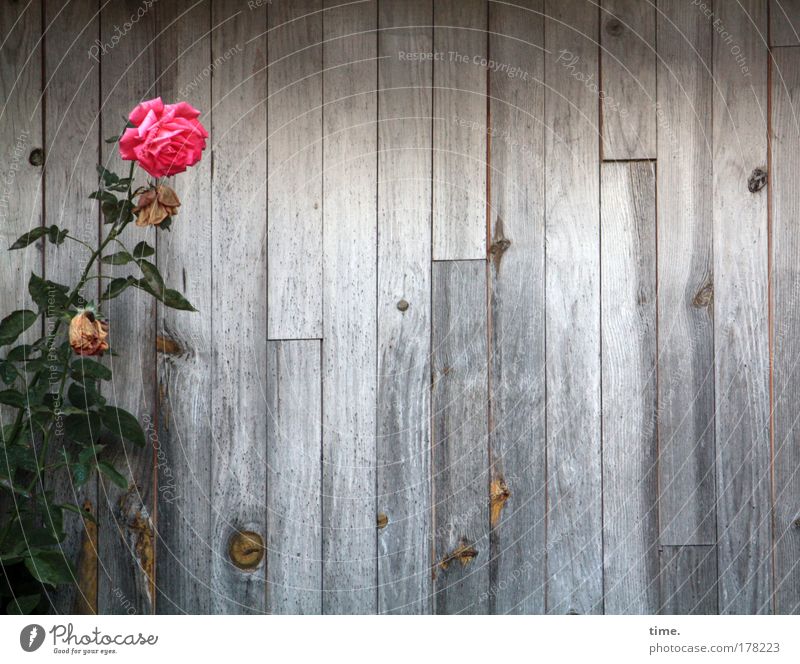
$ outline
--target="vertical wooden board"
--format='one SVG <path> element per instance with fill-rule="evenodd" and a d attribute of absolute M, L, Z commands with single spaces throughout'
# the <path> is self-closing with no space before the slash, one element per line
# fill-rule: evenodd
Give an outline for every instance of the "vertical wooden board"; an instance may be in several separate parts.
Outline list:
<path fill-rule="evenodd" d="M 324 21 L 324 235 L 323 452 L 323 612 L 335 614 L 372 613 L 376 611 L 377 546 L 376 541 L 376 334 L 377 154 L 377 77 L 376 46 L 377 7 L 374 1 L 343 5 L 334 0 L 327 0 Z"/>
<path fill-rule="evenodd" d="M 209 298 L 212 288 L 211 203 L 211 146 L 198 164 L 169 182 L 183 202 L 170 232 L 158 234 L 157 264 L 167 284 L 182 291 L 200 313 L 192 313 L 159 307 L 156 344 L 159 398 L 157 422 L 147 431 L 156 450 L 157 491 L 157 612 L 164 613 L 208 614 L 212 605 L 208 574 L 212 560 L 211 505 L 211 357 L 210 350 L 212 313 Z M 200 121 L 209 129 L 211 111 L 210 0 L 181 0 L 157 5 L 161 37 L 158 42 L 160 92 L 165 102 L 187 101 L 201 111 Z M 235 49 L 221 58 L 239 57 Z"/>
<path fill-rule="evenodd" d="M 800 45 L 800 0 L 770 0 L 770 46 L 795 46 Z"/>
<path fill-rule="evenodd" d="M 269 339 L 299 339 L 320 338 L 322 334 L 322 90 L 322 0 L 269 3 L 268 148 L 268 313 Z"/>
<path fill-rule="evenodd" d="M 601 108 L 602 116 L 602 145 L 603 158 L 609 160 L 634 159 L 654 159 L 656 155 L 657 127 L 656 104 L 656 45 L 655 41 L 656 11 L 655 3 L 638 0 L 603 0 L 601 16 L 601 76 L 603 95 Z"/>
<path fill-rule="evenodd" d="M 489 482 L 487 388 L 486 265 L 484 261 L 434 262 L 432 273 L 432 345 L 434 480 L 435 609 L 437 614 L 486 614 L 489 609 Z"/>
<path fill-rule="evenodd" d="M 700 546 L 663 546 L 660 551 L 661 571 L 659 586 L 661 597 L 661 607 L 659 613 L 665 615 L 714 615 L 718 613 L 717 580 L 717 560 L 715 547 L 702 545 Z"/>
<path fill-rule="evenodd" d="M 775 49 L 772 77 L 772 121 L 770 182 L 772 199 L 773 304 L 774 308 L 773 330 L 774 452 L 775 598 L 776 614 L 800 614 L 800 566 L 797 562 L 800 545 L 800 471 L 800 436 L 797 432 L 800 412 L 796 396 L 800 387 L 800 305 L 797 295 L 800 290 L 800 240 L 796 222 L 800 215 L 800 203 L 797 196 L 797 160 L 800 153 L 800 121 L 797 116 L 800 105 L 800 49 Z"/>
<path fill-rule="evenodd" d="M 661 543 L 670 545 L 713 544 L 716 539 L 714 508 L 714 371 L 711 176 L 711 50 L 713 26 L 696 7 L 688 11 L 683 0 L 666 0 L 659 5 L 657 36 L 659 61 L 658 96 L 660 105 L 657 182 L 658 255 L 659 435 L 659 499 Z"/>
<path fill-rule="evenodd" d="M 427 613 L 431 612 L 430 397 L 430 318 L 432 90 L 432 64 L 430 60 L 405 61 L 399 54 L 432 51 L 432 4 L 427 0 L 413 0 L 403 3 L 380 1 L 379 34 L 378 237 L 378 357 L 377 450 L 378 513 L 386 515 L 387 524 L 378 531 L 378 612 L 383 613 Z"/>
<path fill-rule="evenodd" d="M 490 262 L 491 363 L 490 368 L 491 419 L 490 436 L 492 550 L 490 600 L 491 613 L 545 613 L 545 449 L 544 264 L 544 68 L 542 0 L 526 0 L 512 5 L 491 3 L 489 11 L 490 57 L 520 72 L 515 77 L 499 70 L 490 74 L 489 89 L 491 127 L 490 212 L 491 233 Z"/>
<path fill-rule="evenodd" d="M 322 570 L 322 545 L 321 528 L 322 508 L 321 463 L 321 342 L 317 341 L 268 342 L 267 411 L 267 455 L 268 477 L 267 485 L 268 557 L 267 562 L 268 588 L 268 612 L 274 614 L 320 614 L 322 610 L 322 589 L 320 585 Z"/>
<path fill-rule="evenodd" d="M 562 614 L 569 612 L 594 613 L 602 611 L 601 411 L 600 396 L 600 276 L 598 102 L 596 91 L 585 84 L 586 77 L 598 78 L 598 12 L 594 3 L 582 0 L 568 3 L 546 0 L 545 42 L 550 53 L 546 56 L 545 77 L 548 87 L 545 95 L 546 262 L 547 416 L 548 514 L 547 531 L 548 613 Z"/>
<path fill-rule="evenodd" d="M 97 2 L 82 0 L 66 4 L 49 0 L 44 3 L 46 32 L 44 38 L 46 43 L 44 68 L 45 94 L 46 180 L 44 203 L 47 217 L 45 223 L 69 230 L 70 235 L 93 247 L 98 245 L 99 213 L 96 201 L 88 200 L 88 192 L 96 188 L 99 151 L 99 55 L 87 58 L 87 52 L 93 55 L 98 32 Z M 47 279 L 71 286 L 77 283 L 90 253 L 88 248 L 69 240 L 58 247 L 47 242 L 45 261 Z M 57 502 L 81 505 L 86 500 L 97 506 L 97 483 L 94 479 L 77 491 L 68 472 L 54 475 L 52 488 Z M 70 514 L 65 520 L 66 538 L 61 547 L 72 562 L 77 562 L 82 541 L 88 534 L 84 519 Z M 76 585 L 58 588 L 54 608 L 59 613 L 72 613 L 76 601 L 83 593 Z M 98 301 L 99 281 L 89 281 L 83 293 L 87 300 Z M 54 464 L 64 460 L 59 450 L 52 455 Z"/>
<path fill-rule="evenodd" d="M 433 110 L 434 116 L 433 141 L 433 257 L 437 260 L 478 259 L 486 255 L 486 148 L 487 122 L 486 99 L 487 71 L 482 64 L 487 54 L 487 2 L 483 0 L 438 0 L 434 4 L 434 83 Z"/>
<path fill-rule="evenodd" d="M 212 517 L 211 610 L 215 613 L 264 613 L 266 598 L 266 577 L 264 561 L 244 570 L 240 565 L 256 564 L 229 554 L 238 541 L 266 542 L 266 476 L 267 416 L 264 400 L 267 367 L 266 328 L 266 188 L 267 7 L 214 2 L 212 6 L 212 62 L 234 47 L 239 53 L 221 62 L 212 75 L 212 138 L 214 166 L 212 188 L 212 291 L 208 308 L 212 313 L 213 334 L 210 346 L 212 361 L 211 404 L 212 450 Z"/>
<path fill-rule="evenodd" d="M 652 162 L 604 163 L 601 170 L 602 264 L 602 303 L 604 578 L 605 614 L 655 614 L 659 607 L 658 587 L 653 581 L 659 574 L 658 543 L 656 411 L 657 407 L 656 370 L 656 272 L 655 166 Z"/>
<path fill-rule="evenodd" d="M 716 88 L 713 107 L 714 295 L 716 375 L 716 413 L 717 541 L 719 569 L 719 613 L 769 613 L 772 591 L 772 568 L 770 410 L 769 280 L 767 187 L 752 193 L 754 169 L 767 169 L 768 104 L 767 69 L 768 48 L 763 39 L 767 26 L 767 0 L 742 0 L 737 4 L 722 3 L 716 10 L 717 16 L 734 38 L 730 41 L 715 31 L 713 71 Z"/>
<path fill-rule="evenodd" d="M 14 311 L 35 307 L 28 295 L 27 286 L 31 270 L 41 276 L 44 267 L 41 249 L 37 246 L 9 253 L 8 248 L 24 233 L 42 223 L 41 167 L 30 163 L 29 156 L 34 149 L 42 147 L 42 86 L 41 3 L 2 3 L 0 7 L 0 257 L 0 319 Z M 4 491 L 0 498 L 0 521 L 16 513 L 16 502 Z M 4 425 L 13 423 L 17 411 L 0 405 L 0 417 Z M 35 340 L 43 329 L 40 323 L 30 329 L 23 341 Z M 63 601 L 51 592 L 47 599 L 58 608 L 63 607 Z M 0 471 L 5 475 L 6 466 L 4 453 L 0 458 Z M 4 358 L 10 347 L 0 347 L 0 357 Z M 21 389 L 23 382 L 17 381 L 14 386 Z M 0 574 L 0 583 L 5 584 L 5 576 Z M 72 548 L 66 547 L 67 556 Z"/>
<path fill-rule="evenodd" d="M 98 588 L 98 609 L 101 614 L 125 613 L 130 605 L 138 613 L 151 613 L 154 605 L 154 558 L 153 525 L 154 514 L 153 473 L 153 448 L 140 448 L 121 442 L 110 460 L 129 481 L 128 491 L 122 491 L 106 478 L 100 478 L 98 501 L 98 530 L 100 565 Z M 142 8 L 138 0 L 125 0 L 104 5 L 100 13 L 100 41 L 106 50 L 100 54 L 101 64 L 100 105 L 102 139 L 121 134 L 130 111 L 141 101 L 155 97 L 156 62 L 154 40 L 157 33 L 156 12 L 150 8 L 122 38 L 116 38 L 118 28 Z M 110 324 L 110 344 L 120 351 L 108 360 L 114 376 L 107 403 L 131 412 L 144 428 L 152 419 L 155 409 L 155 304 L 152 297 L 137 289 L 130 289 L 103 307 Z M 130 163 L 121 161 L 117 145 L 102 143 L 101 163 L 110 170 L 127 177 Z M 121 239 L 134 245 L 142 239 L 154 246 L 156 229 L 145 230 L 131 225 Z M 130 273 L 129 266 L 103 266 L 102 274 L 112 277 L 124 277 Z M 138 168 L 135 173 L 136 184 L 144 184 L 150 177 Z"/>

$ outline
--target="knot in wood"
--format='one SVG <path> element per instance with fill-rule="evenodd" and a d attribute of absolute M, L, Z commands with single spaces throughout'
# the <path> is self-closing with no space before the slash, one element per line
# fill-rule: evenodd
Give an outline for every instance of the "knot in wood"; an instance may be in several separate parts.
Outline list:
<path fill-rule="evenodd" d="M 621 35 L 624 30 L 622 23 L 616 18 L 612 18 L 606 22 L 605 29 L 607 34 L 614 37 Z"/>
<path fill-rule="evenodd" d="M 40 148 L 35 148 L 30 152 L 29 157 L 29 163 L 34 166 L 38 167 L 43 165 L 44 161 L 44 151 Z"/>
<path fill-rule="evenodd" d="M 408 310 L 410 305 L 409 304 L 405 299 L 401 299 L 396 305 L 398 310 L 402 312 L 404 312 Z"/>
<path fill-rule="evenodd" d="M 379 513 L 377 516 L 377 529 L 383 529 L 387 526 L 389 521 L 388 516 L 384 513 Z"/>
<path fill-rule="evenodd" d="M 705 284 L 695 296 L 692 301 L 692 305 L 696 308 L 705 308 L 710 306 L 713 302 L 713 292 L 714 294 L 713 284 Z"/>
<path fill-rule="evenodd" d="M 451 563 L 455 561 L 459 561 L 462 567 L 466 567 L 479 553 L 466 538 L 462 538 L 459 543 L 458 547 L 448 554 L 440 561 L 439 565 L 442 570 L 447 570 Z"/>
<path fill-rule="evenodd" d="M 760 167 L 753 170 L 753 171 L 748 180 L 748 189 L 750 193 L 755 193 L 763 189 L 767 182 L 768 177 L 766 171 Z"/>
<path fill-rule="evenodd" d="M 503 478 L 496 478 L 491 482 L 490 489 L 490 525 L 495 526 L 499 521 L 501 514 L 506 502 L 510 498 L 511 493 Z"/>
<path fill-rule="evenodd" d="M 264 557 L 265 552 L 264 541 L 260 534 L 250 531 L 237 531 L 232 536 L 230 540 L 228 550 L 229 556 L 234 565 L 241 570 L 250 571 L 256 569 L 260 564 Z"/>

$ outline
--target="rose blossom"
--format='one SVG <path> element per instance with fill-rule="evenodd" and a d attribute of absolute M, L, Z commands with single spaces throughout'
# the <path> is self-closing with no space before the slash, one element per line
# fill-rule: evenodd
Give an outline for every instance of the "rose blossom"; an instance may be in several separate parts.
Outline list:
<path fill-rule="evenodd" d="M 164 105 L 160 97 L 139 103 L 130 114 L 129 119 L 135 127 L 126 129 L 119 142 L 120 155 L 125 160 L 135 160 L 147 173 L 156 178 L 170 176 L 182 172 L 199 161 L 206 146 L 208 133 L 198 119 L 201 112 L 185 102 Z"/>
<path fill-rule="evenodd" d="M 132 210 L 137 215 L 136 226 L 160 225 L 168 217 L 175 216 L 181 203 L 175 191 L 164 185 L 160 185 L 155 188 L 148 189 L 139 196 L 136 207 Z"/>
<path fill-rule="evenodd" d="M 108 335 L 108 324 L 97 320 L 92 310 L 81 310 L 71 319 L 69 329 L 69 342 L 74 352 L 79 355 L 88 356 L 102 355 L 110 347 L 107 341 Z"/>

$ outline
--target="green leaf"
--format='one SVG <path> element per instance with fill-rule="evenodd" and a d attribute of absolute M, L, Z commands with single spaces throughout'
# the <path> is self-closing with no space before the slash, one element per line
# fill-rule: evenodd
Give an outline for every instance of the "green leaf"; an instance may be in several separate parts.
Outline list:
<path fill-rule="evenodd" d="M 12 615 L 27 615 L 32 614 L 40 602 L 41 597 L 38 593 L 37 594 L 29 595 L 15 597 L 6 607 L 7 614 Z"/>
<path fill-rule="evenodd" d="M 24 488 L 19 486 L 14 485 L 10 479 L 0 479 L 0 486 L 12 492 L 25 498 L 30 498 L 31 494 Z"/>
<path fill-rule="evenodd" d="M 132 277 L 130 277 L 112 279 L 108 284 L 101 298 L 104 301 L 113 299 L 119 295 L 129 287 L 133 285 L 136 280 Z"/>
<path fill-rule="evenodd" d="M 91 411 L 87 413 L 68 415 L 63 420 L 66 436 L 72 441 L 85 444 L 93 444 L 99 437 L 102 426 L 102 421 L 100 416 L 97 412 Z"/>
<path fill-rule="evenodd" d="M 28 286 L 30 295 L 41 311 L 60 310 L 65 308 L 68 300 L 69 287 L 39 277 L 32 272 Z"/>
<path fill-rule="evenodd" d="M 89 198 L 101 201 L 103 203 L 109 203 L 115 205 L 118 203 L 118 198 L 113 194 L 103 190 L 97 190 L 99 191 L 92 192 L 89 196 Z"/>
<path fill-rule="evenodd" d="M 12 363 L 4 360 L 0 361 L 0 379 L 7 385 L 11 384 L 19 377 L 19 373 Z"/>
<path fill-rule="evenodd" d="M 85 485 L 91 476 L 91 469 L 84 463 L 78 463 L 71 466 L 72 472 L 73 482 L 76 488 L 79 488 Z"/>
<path fill-rule="evenodd" d="M 147 284 L 156 296 L 161 299 L 164 288 L 164 283 L 159 271 L 153 263 L 144 259 L 137 260 L 137 262 L 145 278 Z"/>
<path fill-rule="evenodd" d="M 133 252 L 133 258 L 138 259 L 145 258 L 155 254 L 155 249 L 150 246 L 147 242 L 141 241 L 134 247 Z"/>
<path fill-rule="evenodd" d="M 31 556 L 25 560 L 25 566 L 38 581 L 54 586 L 63 583 L 68 583 L 73 581 L 75 577 L 75 573 L 71 564 L 60 551 L 43 551 L 31 552 Z"/>
<path fill-rule="evenodd" d="M 94 523 L 97 523 L 96 517 L 90 512 L 79 507 L 79 506 L 72 504 L 64 504 L 57 506 L 64 510 L 69 511 L 79 515 L 84 518 Z"/>
<path fill-rule="evenodd" d="M 9 351 L 6 360 L 13 362 L 17 362 L 30 361 L 37 352 L 33 345 L 28 344 L 24 344 L 16 347 Z"/>
<path fill-rule="evenodd" d="M 71 368 L 74 377 L 81 381 L 85 377 L 107 381 L 112 379 L 112 373 L 110 369 L 99 362 L 85 358 L 81 358 L 72 363 Z"/>
<path fill-rule="evenodd" d="M 26 330 L 33 325 L 37 318 L 37 314 L 30 310 L 18 310 L 10 314 L 0 322 L 0 346 L 11 344 Z"/>
<path fill-rule="evenodd" d="M 11 406 L 17 408 L 25 408 L 27 405 L 27 401 L 24 395 L 16 390 L 10 389 L 0 391 L 0 404 Z"/>
<path fill-rule="evenodd" d="M 108 186 L 116 183 L 119 181 L 119 177 L 114 173 L 108 170 L 101 165 L 97 165 L 97 171 L 104 184 L 104 185 Z"/>
<path fill-rule="evenodd" d="M 104 142 L 108 144 L 112 144 L 117 142 L 121 139 L 122 135 L 118 135 L 118 136 L 111 137 L 104 140 Z"/>
<path fill-rule="evenodd" d="M 161 223 L 157 225 L 157 228 L 163 231 L 170 231 L 170 229 L 172 222 L 172 217 L 166 217 Z"/>
<path fill-rule="evenodd" d="M 145 435 L 136 417 L 123 409 L 111 406 L 103 406 L 99 412 L 103 423 L 108 430 L 119 437 L 124 439 L 138 446 L 145 447 Z"/>
<path fill-rule="evenodd" d="M 17 239 L 9 248 L 9 250 L 15 250 L 27 247 L 45 235 L 48 231 L 47 227 L 39 226 L 32 229 Z"/>
<path fill-rule="evenodd" d="M 51 225 L 48 230 L 48 239 L 52 244 L 59 245 L 63 243 L 65 239 L 68 234 L 68 230 L 64 229 L 64 230 L 59 229 L 56 225 Z"/>
<path fill-rule="evenodd" d="M 72 383 L 68 389 L 67 393 L 70 403 L 76 407 L 82 409 L 87 410 L 92 406 L 98 403 L 102 403 L 103 399 L 97 390 L 90 384 L 85 385 L 77 383 Z"/>
<path fill-rule="evenodd" d="M 124 490 L 128 488 L 128 480 L 110 464 L 102 461 L 97 463 L 100 472 L 107 476 L 115 485 Z"/>
<path fill-rule="evenodd" d="M 178 291 L 171 289 L 166 289 L 163 294 L 162 302 L 168 306 L 175 309 L 195 312 L 197 311 L 185 297 Z"/>
<path fill-rule="evenodd" d="M 78 458 L 79 463 L 87 464 L 87 463 L 95 461 L 98 454 L 107 446 L 103 445 L 92 445 L 87 447 L 80 451 Z"/>
<path fill-rule="evenodd" d="M 125 251 L 121 251 L 107 256 L 105 256 L 101 259 L 102 263 L 106 264 L 117 265 L 124 265 L 129 263 L 134 260 L 132 256 L 127 252 Z"/>

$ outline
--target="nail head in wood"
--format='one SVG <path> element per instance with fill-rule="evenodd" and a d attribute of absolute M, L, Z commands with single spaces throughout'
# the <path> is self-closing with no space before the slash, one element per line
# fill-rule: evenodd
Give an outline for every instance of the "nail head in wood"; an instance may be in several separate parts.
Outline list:
<path fill-rule="evenodd" d="M 43 165 L 44 161 L 44 154 L 42 148 L 35 148 L 30 152 L 29 159 L 29 163 L 34 166 L 38 167 Z"/>
<path fill-rule="evenodd" d="M 397 309 L 402 312 L 403 312 L 407 311 L 410 305 L 409 304 L 406 300 L 402 299 L 397 303 Z"/>
<path fill-rule="evenodd" d="M 748 180 L 748 190 L 752 193 L 756 193 L 762 189 L 767 183 L 768 176 L 766 170 L 759 168 L 755 168 Z"/>

